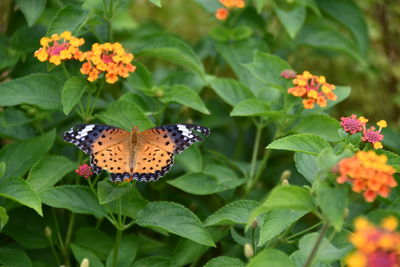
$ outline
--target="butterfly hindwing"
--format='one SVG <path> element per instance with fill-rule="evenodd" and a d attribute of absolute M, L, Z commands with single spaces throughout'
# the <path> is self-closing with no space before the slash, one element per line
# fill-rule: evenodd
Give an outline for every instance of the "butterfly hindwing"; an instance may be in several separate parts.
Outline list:
<path fill-rule="evenodd" d="M 191 124 L 174 124 L 170 125 L 165 125 L 149 129 L 141 133 L 144 141 L 145 142 L 152 144 L 172 153 L 177 154 L 183 151 L 192 144 L 202 140 L 200 136 L 195 133 L 199 132 L 207 137 L 210 133 L 210 129 L 199 125 Z"/>

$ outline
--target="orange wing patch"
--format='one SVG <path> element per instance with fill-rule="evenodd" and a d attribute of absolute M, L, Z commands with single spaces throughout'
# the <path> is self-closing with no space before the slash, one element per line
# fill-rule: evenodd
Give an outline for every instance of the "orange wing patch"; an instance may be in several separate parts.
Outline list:
<path fill-rule="evenodd" d="M 162 149 L 171 153 L 173 153 L 176 147 L 175 143 L 171 136 L 166 129 L 153 128 L 148 130 L 147 130 L 140 133 L 144 141 L 148 143 L 156 146 Z"/>
<path fill-rule="evenodd" d="M 135 164 L 133 178 L 137 179 L 140 181 L 155 181 L 168 172 L 173 164 L 173 153 L 165 150 L 159 147 L 149 143 L 145 142 L 140 146 L 136 152 L 135 159 L 136 159 Z"/>
<path fill-rule="evenodd" d="M 100 132 L 98 137 L 91 145 L 91 149 L 93 154 L 94 153 L 99 152 L 107 148 L 114 146 L 119 143 L 125 142 L 129 139 L 130 133 L 124 130 L 116 128 L 112 128 L 114 129 L 108 129 L 101 132 Z"/>
<path fill-rule="evenodd" d="M 103 169 L 111 173 L 112 176 L 116 176 L 119 175 L 123 176 L 123 179 L 129 179 L 131 170 L 129 166 L 130 156 L 130 152 L 128 139 L 124 141 L 97 152 L 94 152 L 92 156 L 91 163 L 99 169 Z"/>

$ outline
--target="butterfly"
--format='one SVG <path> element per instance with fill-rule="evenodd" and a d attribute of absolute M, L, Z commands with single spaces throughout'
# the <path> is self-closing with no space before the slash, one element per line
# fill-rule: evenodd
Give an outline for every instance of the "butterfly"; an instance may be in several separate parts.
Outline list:
<path fill-rule="evenodd" d="M 129 181 L 133 179 L 139 181 L 156 181 L 167 173 L 173 165 L 175 155 L 183 151 L 194 143 L 202 140 L 198 132 L 206 136 L 210 135 L 210 129 L 199 125 L 191 124 L 175 124 L 159 126 L 140 132 L 138 127 L 134 127 L 131 132 L 115 127 L 107 125 L 93 124 L 82 124 L 74 127 L 64 133 L 64 140 L 75 145 L 85 153 L 90 155 L 90 164 L 94 173 L 99 174 L 103 170 L 110 172 L 110 180 L 114 182 Z"/>

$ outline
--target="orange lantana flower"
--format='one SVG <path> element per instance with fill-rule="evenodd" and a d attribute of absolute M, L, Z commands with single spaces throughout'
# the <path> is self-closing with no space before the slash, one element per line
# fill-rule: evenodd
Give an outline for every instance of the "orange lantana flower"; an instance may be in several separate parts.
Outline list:
<path fill-rule="evenodd" d="M 400 267 L 400 232 L 396 231 L 398 224 L 397 218 L 390 216 L 382 220 L 380 227 L 374 225 L 366 219 L 362 217 L 356 219 L 354 223 L 355 227 L 355 232 L 351 234 L 349 238 L 351 242 L 355 247 L 356 251 L 350 254 L 345 260 L 348 267 L 378 267 L 382 266 L 389 267 Z"/>
<path fill-rule="evenodd" d="M 40 43 L 42 47 L 36 51 L 35 51 L 34 55 L 38 60 L 42 62 L 47 61 L 56 65 L 60 65 L 62 61 L 73 59 L 81 61 L 85 60 L 84 59 L 84 53 L 78 49 L 79 47 L 84 44 L 84 39 L 72 36 L 70 32 L 66 31 L 61 34 L 54 34 L 49 37 L 41 37 Z"/>
<path fill-rule="evenodd" d="M 135 72 L 136 67 L 130 63 L 133 59 L 133 54 L 127 53 L 120 43 L 108 43 L 100 44 L 96 43 L 92 45 L 92 50 L 85 53 L 85 57 L 87 61 L 82 66 L 80 71 L 83 74 L 89 75 L 87 79 L 91 82 L 97 80 L 100 74 L 104 73 L 106 80 L 106 82 L 111 84 L 117 82 L 120 76 L 124 78 L 128 77 L 130 72 Z"/>
<path fill-rule="evenodd" d="M 386 198 L 389 196 L 391 188 L 395 187 L 397 183 L 393 176 L 396 171 L 393 167 L 387 164 L 387 159 L 386 155 L 378 155 L 373 151 L 358 151 L 353 157 L 342 159 L 338 164 L 340 176 L 337 178 L 337 182 L 340 183 L 351 182 L 353 191 L 359 193 L 363 192 L 363 196 L 367 202 L 373 202 L 378 195 Z"/>
<path fill-rule="evenodd" d="M 327 83 L 325 76 L 320 76 L 312 75 L 309 71 L 304 71 L 303 74 L 298 75 L 293 79 L 293 83 L 295 86 L 288 89 L 288 93 L 298 97 L 303 97 L 303 105 L 305 109 L 312 109 L 315 103 L 321 107 L 327 107 L 327 100 L 335 101 L 337 98 L 333 91 L 335 89 L 335 85 Z M 289 76 L 281 74 L 284 77 L 292 78 L 293 75 Z"/>
<path fill-rule="evenodd" d="M 216 10 L 215 17 L 220 20 L 226 20 L 229 14 L 229 10 L 233 8 L 244 8 L 245 6 L 245 1 L 243 0 L 219 0 L 219 1 L 223 6 L 223 7 Z"/>

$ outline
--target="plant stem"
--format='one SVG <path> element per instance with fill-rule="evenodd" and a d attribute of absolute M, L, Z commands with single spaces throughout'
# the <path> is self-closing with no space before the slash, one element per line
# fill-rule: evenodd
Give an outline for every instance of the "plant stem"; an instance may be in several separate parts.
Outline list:
<path fill-rule="evenodd" d="M 252 246 L 254 254 L 256 254 L 256 247 L 257 249 L 256 245 L 255 234 L 256 228 L 254 228 L 256 227 L 252 228 L 251 232 L 252 240 Z"/>
<path fill-rule="evenodd" d="M 259 150 L 261 135 L 263 128 L 260 124 L 256 123 L 256 135 L 253 150 L 251 166 L 250 171 L 250 179 L 253 179 L 254 177 L 256 166 L 257 155 Z"/>
<path fill-rule="evenodd" d="M 292 239 L 305 233 L 311 230 L 312 230 L 317 227 L 321 225 L 323 223 L 321 222 L 320 222 L 316 224 L 311 226 L 306 229 L 302 231 L 292 235 L 286 238 L 286 240 Z"/>
<path fill-rule="evenodd" d="M 113 263 L 113 267 L 117 267 L 118 266 L 117 263 L 119 248 L 120 243 L 122 238 L 122 228 L 121 230 L 118 226 L 117 229 L 115 244 L 114 247 Z"/>
<path fill-rule="evenodd" d="M 325 222 L 322 228 L 319 236 L 304 266 L 305 267 L 309 267 L 311 266 L 315 256 L 317 256 L 316 255 L 324 237 L 329 227 L 329 224 Z"/>
<path fill-rule="evenodd" d="M 73 229 L 76 215 L 75 213 L 71 213 L 71 214 L 68 225 L 66 237 L 65 242 L 65 247 L 68 247 L 71 240 L 72 234 Z"/>

